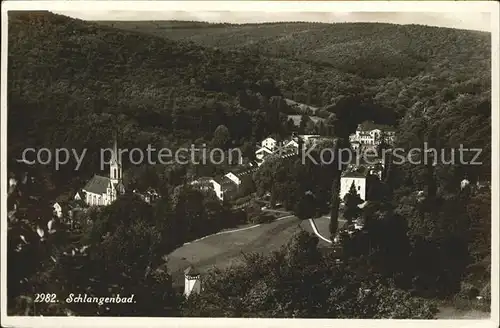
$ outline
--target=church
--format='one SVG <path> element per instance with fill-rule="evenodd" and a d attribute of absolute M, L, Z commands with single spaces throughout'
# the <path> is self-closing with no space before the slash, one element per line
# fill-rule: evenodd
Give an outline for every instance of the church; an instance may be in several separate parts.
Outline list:
<path fill-rule="evenodd" d="M 75 200 L 81 200 L 90 206 L 108 206 L 116 200 L 118 196 L 125 193 L 125 189 L 122 180 L 122 166 L 121 159 L 118 153 L 117 143 L 115 139 L 110 162 L 110 170 L 109 177 L 107 177 L 96 175 L 86 184 L 81 193 L 77 193 L 75 196 Z"/>

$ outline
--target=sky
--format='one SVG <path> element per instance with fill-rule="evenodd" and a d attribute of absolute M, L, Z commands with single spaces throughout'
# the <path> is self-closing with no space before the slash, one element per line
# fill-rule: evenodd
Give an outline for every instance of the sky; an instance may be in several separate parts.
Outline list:
<path fill-rule="evenodd" d="M 179 20 L 238 23 L 254 23 L 288 21 L 306 21 L 332 23 L 341 22 L 375 22 L 401 24 L 416 24 L 474 30 L 491 31 L 490 13 L 472 12 L 353 12 L 276 12 L 234 11 L 112 11 L 93 11 L 55 11 L 57 13 L 72 17 L 88 20 Z"/>

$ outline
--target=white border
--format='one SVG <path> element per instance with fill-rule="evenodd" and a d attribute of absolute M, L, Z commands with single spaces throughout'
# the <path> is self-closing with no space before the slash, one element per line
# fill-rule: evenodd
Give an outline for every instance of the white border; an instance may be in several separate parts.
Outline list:
<path fill-rule="evenodd" d="M 4 326 L 29 327 L 49 327 L 60 326 L 83 327 L 95 326 L 118 327 L 154 326 L 197 327 L 251 327 L 258 324 L 264 327 L 285 327 L 289 328 L 313 325 L 317 328 L 322 327 L 330 327 L 334 324 L 339 324 L 343 327 L 367 326 L 385 328 L 389 325 L 412 327 L 433 326 L 448 327 L 499 327 L 499 209 L 498 203 L 499 197 L 499 88 L 499 4 L 493 1 L 469 1 L 465 2 L 443 1 L 409 1 L 405 2 L 387 1 L 355 1 L 351 2 L 305 1 L 298 2 L 286 1 L 244 1 L 240 2 L 220 1 L 65 1 L 4 1 L 2 5 L 1 99 L 0 131 L 1 135 L 0 152 L 1 160 L 1 229 L 2 241 L 1 248 L 1 321 Z M 84 317 L 7 317 L 6 312 L 6 224 L 7 174 L 6 169 L 7 121 L 7 75 L 7 10 L 88 11 L 92 10 L 147 11 L 154 10 L 171 11 L 225 11 L 305 12 L 483 12 L 491 14 L 492 54 L 492 268 L 491 272 L 492 310 L 490 320 L 363 320 L 349 319 L 345 320 L 335 319 L 243 319 L 191 318 L 128 318 L 118 317 L 114 318 Z"/>
<path fill-rule="evenodd" d="M 83 0 L 73 1 L 22 1 L 13 0 L 2 3 L 10 10 L 40 10 L 63 11 L 150 11 L 226 11 L 243 12 L 247 11 L 260 12 L 422 12 L 492 12 L 499 6 L 489 1 L 463 1 L 458 2 L 450 1 L 306 1 L 196 1 L 116 1 L 112 0 L 90 1 Z"/>

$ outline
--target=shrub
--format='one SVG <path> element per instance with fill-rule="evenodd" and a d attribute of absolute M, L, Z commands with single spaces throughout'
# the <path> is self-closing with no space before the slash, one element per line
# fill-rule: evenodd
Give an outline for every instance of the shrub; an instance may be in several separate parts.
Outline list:
<path fill-rule="evenodd" d="M 266 214 L 262 213 L 258 215 L 253 217 L 250 219 L 250 223 L 254 224 L 258 224 L 269 223 L 275 220 L 276 218 L 275 216 L 268 214 Z"/>
<path fill-rule="evenodd" d="M 473 285 L 469 283 L 463 282 L 461 285 L 461 289 L 458 295 L 456 296 L 458 296 L 465 299 L 475 299 L 479 294 L 479 290 Z"/>

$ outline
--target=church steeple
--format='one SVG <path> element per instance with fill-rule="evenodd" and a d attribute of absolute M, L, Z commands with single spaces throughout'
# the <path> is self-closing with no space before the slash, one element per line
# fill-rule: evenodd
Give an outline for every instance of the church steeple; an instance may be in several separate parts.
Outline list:
<path fill-rule="evenodd" d="M 116 135 L 114 137 L 114 141 L 111 159 L 110 164 L 110 179 L 113 183 L 117 183 L 121 181 L 122 179 L 122 165 L 120 155 L 118 151 L 118 149 Z"/>

